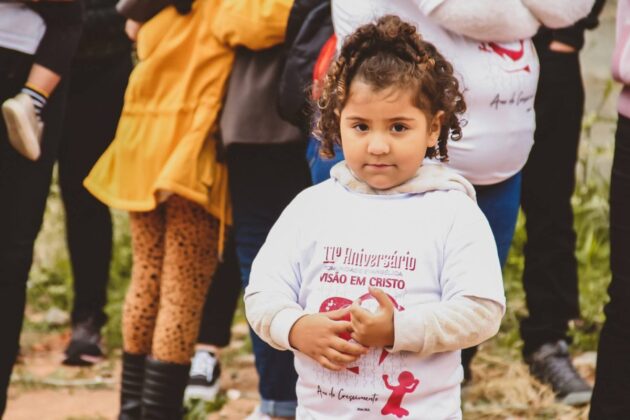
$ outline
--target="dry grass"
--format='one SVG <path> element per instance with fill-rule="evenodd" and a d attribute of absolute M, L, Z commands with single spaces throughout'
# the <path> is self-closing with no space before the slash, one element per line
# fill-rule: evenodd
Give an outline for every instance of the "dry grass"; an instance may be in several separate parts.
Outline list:
<path fill-rule="evenodd" d="M 574 408 L 557 403 L 550 388 L 541 384 L 530 376 L 526 365 L 492 346 L 487 346 L 479 352 L 473 362 L 472 368 L 475 381 L 465 389 L 463 399 L 464 418 L 468 420 L 481 419 L 487 420 L 500 419 L 504 420 L 539 419 L 555 419 L 564 420 L 587 419 L 588 407 Z M 592 376 L 594 369 L 589 357 L 588 363 L 575 360 L 582 373 L 588 378 Z"/>

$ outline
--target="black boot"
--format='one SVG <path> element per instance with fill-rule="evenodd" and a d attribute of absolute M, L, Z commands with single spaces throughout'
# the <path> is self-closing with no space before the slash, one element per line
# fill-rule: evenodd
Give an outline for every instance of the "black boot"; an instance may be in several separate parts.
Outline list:
<path fill-rule="evenodd" d="M 138 420 L 141 418 L 142 396 L 142 389 L 144 381 L 144 375 L 146 355 L 136 355 L 124 352 L 122 359 L 123 364 L 121 384 L 120 409 L 119 420 Z"/>
<path fill-rule="evenodd" d="M 181 420 L 184 414 L 183 405 L 183 401 L 184 391 L 189 378 L 190 364 L 178 364 L 159 361 L 149 357 L 146 361 L 145 368 L 145 378 L 142 397 L 142 420 Z"/>

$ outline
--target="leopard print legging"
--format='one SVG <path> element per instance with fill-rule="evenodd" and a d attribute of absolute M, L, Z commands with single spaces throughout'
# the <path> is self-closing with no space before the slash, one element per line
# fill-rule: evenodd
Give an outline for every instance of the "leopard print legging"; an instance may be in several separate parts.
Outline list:
<path fill-rule="evenodd" d="M 182 364 L 189 363 L 197 337 L 205 296 L 217 264 L 218 220 L 209 214 L 201 207 L 177 195 L 172 195 L 154 210 L 147 212 L 130 212 L 133 259 L 131 283 L 127 292 L 123 312 L 123 347 L 126 352 L 136 354 L 148 354 L 160 361 Z"/>

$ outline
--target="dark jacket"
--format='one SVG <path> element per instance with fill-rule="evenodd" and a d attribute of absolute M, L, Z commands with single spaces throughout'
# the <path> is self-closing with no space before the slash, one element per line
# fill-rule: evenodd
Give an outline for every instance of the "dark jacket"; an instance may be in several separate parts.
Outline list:
<path fill-rule="evenodd" d="M 278 99 L 277 103 L 279 115 L 285 120 L 298 127 L 305 132 L 310 132 L 310 96 L 309 89 L 312 84 L 313 70 L 321 49 L 326 42 L 334 33 L 330 5 L 330 0 L 296 0 L 293 6 L 289 16 L 285 41 L 286 60 L 280 77 Z"/>

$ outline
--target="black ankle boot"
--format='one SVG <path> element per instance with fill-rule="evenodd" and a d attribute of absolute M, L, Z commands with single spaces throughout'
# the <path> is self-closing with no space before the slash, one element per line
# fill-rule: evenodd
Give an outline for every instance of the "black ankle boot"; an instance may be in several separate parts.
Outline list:
<path fill-rule="evenodd" d="M 142 420 L 181 420 L 184 414 L 183 405 L 183 401 L 184 391 L 188 381 L 190 368 L 190 364 L 185 365 L 159 361 L 149 357 L 146 359 L 145 370 L 145 378 L 142 397 Z"/>
<path fill-rule="evenodd" d="M 142 396 L 142 389 L 144 381 L 144 375 L 146 355 L 136 355 L 124 352 L 122 358 L 122 362 L 123 366 L 122 371 L 119 420 L 138 420 L 141 418 Z"/>

